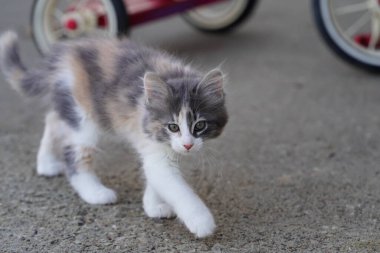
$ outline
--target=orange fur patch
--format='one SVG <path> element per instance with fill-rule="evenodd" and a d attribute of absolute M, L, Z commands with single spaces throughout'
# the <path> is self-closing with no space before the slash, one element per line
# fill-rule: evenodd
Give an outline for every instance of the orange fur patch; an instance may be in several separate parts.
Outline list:
<path fill-rule="evenodd" d="M 93 103 L 92 105 L 90 86 L 88 75 L 83 66 L 78 59 L 77 60 L 73 54 L 69 54 L 67 58 L 67 66 L 69 66 L 74 76 L 73 91 L 73 96 L 76 101 L 85 111 L 87 113 L 93 118 L 94 114 Z"/>

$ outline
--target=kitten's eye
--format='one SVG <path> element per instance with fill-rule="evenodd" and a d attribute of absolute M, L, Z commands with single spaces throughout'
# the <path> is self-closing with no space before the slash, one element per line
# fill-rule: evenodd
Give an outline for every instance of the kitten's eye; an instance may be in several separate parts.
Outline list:
<path fill-rule="evenodd" d="M 206 126 L 206 121 L 200 121 L 196 123 L 194 127 L 194 131 L 199 131 L 203 130 Z"/>
<path fill-rule="evenodd" d="M 175 132 L 174 133 L 179 131 L 179 126 L 176 124 L 170 124 L 169 123 L 168 128 L 171 132 Z"/>

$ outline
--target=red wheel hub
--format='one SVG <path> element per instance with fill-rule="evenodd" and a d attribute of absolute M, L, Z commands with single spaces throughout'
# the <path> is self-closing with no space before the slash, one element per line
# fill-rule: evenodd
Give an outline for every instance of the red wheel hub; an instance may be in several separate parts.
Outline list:
<path fill-rule="evenodd" d="M 97 20 L 98 26 L 103 28 L 107 27 L 108 23 L 107 16 L 103 14 L 101 15 L 99 15 Z"/>
<path fill-rule="evenodd" d="M 78 24 L 76 20 L 74 19 L 71 19 L 67 20 L 65 24 L 65 28 L 68 30 L 76 30 L 78 28 Z"/>
<path fill-rule="evenodd" d="M 61 18 L 61 24 L 65 31 L 68 36 L 74 37 L 84 33 L 88 33 L 100 28 L 104 29 L 108 27 L 108 19 L 107 14 L 103 5 L 99 0 L 85 0 L 82 5 L 78 6 L 74 4 L 69 5 Z"/>
<path fill-rule="evenodd" d="M 361 34 L 358 34 L 353 37 L 353 40 L 359 45 L 365 48 L 368 48 L 371 40 L 371 34 L 365 33 Z M 378 41 L 377 44 L 375 46 L 376 49 L 380 47 L 380 45 Z"/>

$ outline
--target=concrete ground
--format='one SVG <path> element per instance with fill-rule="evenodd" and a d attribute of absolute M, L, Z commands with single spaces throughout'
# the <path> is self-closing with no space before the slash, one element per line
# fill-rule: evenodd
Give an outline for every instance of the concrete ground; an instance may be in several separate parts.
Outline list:
<path fill-rule="evenodd" d="M 116 189 L 119 195 L 119 203 L 109 206 L 91 206 L 80 200 L 69 186 L 64 177 L 50 179 L 37 176 L 35 172 L 35 157 L 42 132 L 43 116 L 38 102 L 24 102 L 1 80 L 0 92 L 0 252 L 380 252 L 380 114 L 380 78 L 353 68 L 340 61 L 328 51 L 318 36 L 310 14 L 309 1 L 295 0 L 264 0 L 254 18 L 234 33 L 221 36 L 204 35 L 193 30 L 177 17 L 132 30 L 132 38 L 147 44 L 161 47 L 185 57 L 208 69 L 225 61 L 224 68 L 229 74 L 228 96 L 230 121 L 223 137 L 210 144 L 210 149 L 202 159 L 184 160 L 184 173 L 188 181 L 193 185 L 215 214 L 218 228 L 214 236 L 203 240 L 196 239 L 176 220 L 151 220 L 144 215 L 141 202 L 143 185 L 136 155 L 125 145 L 107 140 L 98 159 L 97 170 L 105 184 Z M 0 11 L 0 30 L 12 27 L 21 31 L 23 56 L 29 65 L 33 65 L 38 56 L 30 39 L 26 34 L 30 5 L 21 0 L 3 2 Z"/>

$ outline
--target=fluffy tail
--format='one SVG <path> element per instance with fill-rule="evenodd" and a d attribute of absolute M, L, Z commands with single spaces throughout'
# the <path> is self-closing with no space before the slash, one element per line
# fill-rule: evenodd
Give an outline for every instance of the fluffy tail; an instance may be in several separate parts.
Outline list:
<path fill-rule="evenodd" d="M 48 85 L 42 80 L 46 79 L 42 74 L 37 71 L 28 71 L 24 65 L 21 61 L 19 54 L 18 38 L 17 34 L 13 31 L 7 31 L 0 35 L 0 66 L 3 73 L 5 77 L 14 89 L 21 94 L 30 97 L 37 97 L 46 94 L 48 87 Z"/>

